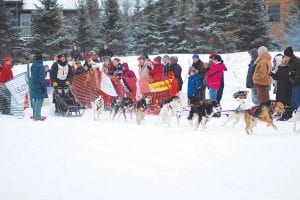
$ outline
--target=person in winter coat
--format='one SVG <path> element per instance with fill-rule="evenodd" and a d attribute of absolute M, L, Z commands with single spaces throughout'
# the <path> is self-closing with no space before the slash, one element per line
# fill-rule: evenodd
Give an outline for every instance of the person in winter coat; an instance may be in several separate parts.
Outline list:
<path fill-rule="evenodd" d="M 81 53 L 79 48 L 75 45 L 74 46 L 71 52 L 71 56 L 73 60 L 80 60 L 81 58 Z"/>
<path fill-rule="evenodd" d="M 205 77 L 205 73 L 207 70 L 208 69 L 204 68 L 204 64 L 200 59 L 198 54 L 194 54 L 192 57 L 193 62 L 192 67 L 195 68 L 198 72 L 200 80 L 203 81 Z M 205 99 L 206 88 L 205 83 L 204 85 L 202 81 L 202 85 L 201 83 L 202 86 L 201 89 L 202 99 Z"/>
<path fill-rule="evenodd" d="M 102 59 L 104 59 L 104 63 L 103 63 L 101 71 L 105 73 L 105 74 L 109 74 L 109 69 L 112 64 L 111 62 L 112 62 L 110 57 L 108 56 L 106 56 Z"/>
<path fill-rule="evenodd" d="M 96 55 L 96 51 L 91 51 L 91 60 L 95 63 L 99 63 L 100 60 L 97 54 Z"/>
<path fill-rule="evenodd" d="M 150 70 L 150 74 L 152 78 L 152 81 L 155 82 L 160 81 L 162 80 L 163 70 L 163 66 L 161 62 L 161 58 L 162 57 L 158 56 L 154 58 L 152 62 L 152 69 Z"/>
<path fill-rule="evenodd" d="M 86 60 L 83 66 L 84 70 L 83 74 L 84 73 L 86 73 L 94 71 L 93 70 L 93 62 L 91 58 L 90 59 L 86 59 Z"/>
<path fill-rule="evenodd" d="M 253 82 L 257 93 L 258 99 L 260 103 L 270 100 L 269 92 L 272 81 L 270 74 L 272 67 L 271 60 L 272 58 L 268 51 L 268 49 L 264 46 L 262 46 L 258 48 L 258 57 L 256 61 L 256 67 L 253 76 Z"/>
<path fill-rule="evenodd" d="M 250 89 L 251 91 L 251 95 L 253 104 L 258 105 L 259 103 L 259 102 L 256 91 L 254 85 L 253 80 L 253 76 L 255 69 L 256 65 L 255 61 L 257 60 L 258 55 L 257 48 L 254 48 L 249 51 L 249 54 L 251 58 L 250 65 L 249 63 L 248 68 L 246 82 L 246 87 Z"/>
<path fill-rule="evenodd" d="M 300 58 L 296 57 L 294 54 L 292 47 L 289 47 L 285 49 L 284 54 L 284 62 L 288 63 L 289 73 L 289 78 L 292 84 L 292 105 L 294 110 L 296 110 L 300 105 Z"/>
<path fill-rule="evenodd" d="M 284 59 L 278 59 L 277 60 L 275 56 L 276 62 L 278 62 L 282 60 L 283 62 L 278 65 L 277 68 L 276 72 L 271 72 L 270 74 L 274 81 L 275 79 L 276 81 L 277 88 L 276 93 L 276 101 L 278 101 L 282 102 L 285 106 L 285 111 L 282 115 L 278 120 L 281 121 L 285 121 L 291 118 L 292 116 L 292 89 L 292 84 L 289 79 L 289 70 L 286 62 L 284 64 Z"/>
<path fill-rule="evenodd" d="M 150 78 L 150 70 L 152 69 L 151 67 L 151 63 L 148 62 L 144 56 L 140 56 L 139 58 L 138 56 L 138 62 L 139 62 L 138 66 L 138 70 L 139 78 Z"/>
<path fill-rule="evenodd" d="M 282 65 L 283 61 L 282 63 L 282 56 L 283 58 L 282 54 L 277 54 L 273 59 L 273 66 L 271 72 L 272 73 L 274 73 L 274 75 L 277 71 L 280 65 Z M 273 89 L 273 93 L 276 94 L 277 94 L 277 81 L 274 79 L 273 78 L 272 84 L 274 88 Z"/>
<path fill-rule="evenodd" d="M 168 70 L 166 71 L 171 71 L 173 72 L 175 77 L 178 82 L 178 91 L 181 91 L 182 89 L 183 81 L 181 76 L 182 70 L 181 66 L 178 63 L 178 57 L 174 56 L 171 56 L 169 59 L 170 63 L 168 67 Z"/>
<path fill-rule="evenodd" d="M 169 56 L 168 55 L 164 55 L 162 61 L 163 65 L 164 69 L 163 67 L 163 72 L 165 72 L 166 65 L 170 64 L 169 63 Z"/>
<path fill-rule="evenodd" d="M 114 74 L 112 75 L 117 76 L 121 76 L 123 73 L 122 69 L 121 60 L 118 58 L 114 58 L 112 62 L 112 64 L 115 70 L 114 69 Z"/>
<path fill-rule="evenodd" d="M 73 74 L 78 75 L 84 74 L 84 70 L 85 71 L 83 66 L 82 65 L 81 61 L 76 61 L 75 64 L 76 66 L 75 73 Z"/>
<path fill-rule="evenodd" d="M 142 94 L 146 94 L 146 93 L 150 92 L 149 86 L 148 85 L 150 82 L 150 77 L 151 79 L 150 73 L 151 67 L 151 63 L 148 63 L 148 62 L 145 57 L 146 56 L 141 56 L 137 59 L 139 63 L 138 66 L 138 71 L 140 83 L 140 89 Z"/>
<path fill-rule="evenodd" d="M 221 85 L 217 92 L 217 102 L 220 103 L 223 95 L 224 85 L 224 72 L 221 79 Z M 209 62 L 207 63 L 207 67 L 205 68 L 210 69 L 213 64 L 214 64 L 213 59 L 214 55 L 218 55 L 216 53 L 212 51 L 211 53 L 210 51 L 209 58 Z M 227 70 L 226 66 L 224 71 L 228 71 Z"/>
<path fill-rule="evenodd" d="M 199 76 L 198 72 L 194 67 L 190 67 L 188 71 L 188 76 L 189 74 L 188 81 L 188 88 L 187 93 L 190 106 L 191 105 L 192 105 L 203 99 L 202 96 L 204 94 L 201 94 L 202 90 L 201 89 L 202 86 L 200 77 Z"/>
<path fill-rule="evenodd" d="M 0 76 L 0 83 L 5 83 L 12 79 L 13 79 L 13 74 L 12 70 L 13 64 L 12 66 L 13 59 L 10 57 L 5 57 L 4 60 L 4 65 L 3 63 L 2 68 Z"/>
<path fill-rule="evenodd" d="M 10 115 L 11 105 L 11 95 L 8 89 L 3 85 L 1 85 L 1 83 L 3 84 L 13 79 L 13 74 L 12 70 L 13 64 L 12 66 L 13 59 L 10 57 L 5 57 L 4 59 L 4 63 L 2 66 L 2 70 L 0 74 L 0 111 L 2 111 L 2 114 Z"/>
<path fill-rule="evenodd" d="M 113 57 L 113 52 L 109 49 L 107 44 L 104 44 L 103 48 L 99 51 L 99 55 L 100 61 L 103 61 L 105 56 Z"/>
<path fill-rule="evenodd" d="M 122 64 L 122 68 L 123 72 L 122 76 L 125 77 L 132 78 L 136 79 L 136 77 L 135 73 L 131 70 L 129 69 L 128 62 L 127 64 L 126 62 Z"/>
<path fill-rule="evenodd" d="M 208 88 L 209 88 L 209 98 L 213 101 L 217 102 L 217 93 L 221 86 L 222 77 L 224 72 L 226 68 L 220 55 L 216 54 L 214 54 L 213 59 L 213 63 L 210 68 L 205 74 Z"/>
<path fill-rule="evenodd" d="M 58 85 L 69 86 L 71 83 L 73 74 L 72 72 L 72 68 L 68 63 L 66 60 L 66 59 L 65 55 L 58 55 L 58 61 L 54 63 L 53 64 L 51 68 L 50 77 L 52 84 L 53 87 L 57 87 Z"/>
<path fill-rule="evenodd" d="M 48 97 L 46 88 L 45 75 L 45 70 L 42 59 L 42 55 L 41 53 L 37 53 L 35 57 L 35 62 L 32 64 L 31 69 L 31 77 L 30 81 L 31 85 L 30 92 L 31 99 L 33 111 L 33 120 L 36 121 L 40 120 L 44 120 L 41 115 L 41 110 L 44 98 Z"/>

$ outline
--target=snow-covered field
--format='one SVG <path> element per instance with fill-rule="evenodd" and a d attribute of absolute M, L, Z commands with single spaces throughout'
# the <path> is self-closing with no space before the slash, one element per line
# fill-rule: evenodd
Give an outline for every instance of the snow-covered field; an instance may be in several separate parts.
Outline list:
<path fill-rule="evenodd" d="M 146 116 L 146 120 L 139 127 L 134 120 L 129 120 L 126 124 L 122 118 L 111 121 L 106 112 L 100 121 L 94 121 L 92 111 L 88 109 L 82 118 L 66 118 L 54 116 L 54 107 L 51 103 L 43 108 L 42 113 L 47 116 L 47 120 L 43 122 L 34 122 L 30 120 L 31 110 L 26 110 L 24 119 L 11 116 L 0 116 L 1 123 L 0 140 L 0 200 L 51 200 L 55 199 L 68 200 L 124 199 L 137 200 L 183 200 L 198 199 L 211 200 L 228 199 L 232 200 L 249 199 L 265 200 L 300 199 L 299 187 L 300 183 L 300 135 L 292 132 L 292 122 L 275 122 L 279 130 L 274 130 L 261 123 L 254 129 L 255 134 L 250 136 L 245 134 L 243 121 L 233 128 L 231 123 L 224 127 L 225 116 L 214 118 L 208 123 L 206 131 L 200 128 L 196 131 L 187 123 L 185 112 L 178 126 L 173 120 L 171 128 L 157 122 L 157 116 Z M 232 93 L 240 89 L 245 89 L 245 80 L 249 55 L 244 53 L 222 55 L 228 70 L 225 74 L 225 88 L 222 106 L 224 110 L 235 108 L 240 103 L 232 98 Z M 184 67 L 183 78 L 191 61 L 191 55 L 179 55 L 179 63 Z M 136 70 L 136 57 L 121 58 L 123 62 L 127 61 L 132 69 Z M 186 104 L 186 81 L 181 95 L 183 104 Z M 15 74 L 25 70 L 24 66 L 14 66 Z M 208 55 L 199 55 L 203 61 L 208 61 Z"/>

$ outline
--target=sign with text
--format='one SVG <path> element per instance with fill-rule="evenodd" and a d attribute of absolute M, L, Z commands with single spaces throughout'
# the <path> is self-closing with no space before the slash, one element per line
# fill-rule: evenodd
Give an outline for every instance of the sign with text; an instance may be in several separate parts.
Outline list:
<path fill-rule="evenodd" d="M 26 75 L 26 72 L 25 72 L 16 76 L 11 80 L 9 82 L 5 83 L 5 85 L 10 92 L 13 97 L 18 104 L 23 104 L 24 102 L 25 94 L 28 93 L 28 83 Z"/>

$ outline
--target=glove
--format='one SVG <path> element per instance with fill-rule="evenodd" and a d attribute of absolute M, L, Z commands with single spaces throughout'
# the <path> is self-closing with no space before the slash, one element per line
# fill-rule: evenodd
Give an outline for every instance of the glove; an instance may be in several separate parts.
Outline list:
<path fill-rule="evenodd" d="M 276 77 L 276 75 L 274 73 L 270 72 L 269 74 L 274 80 Z"/>
<path fill-rule="evenodd" d="M 57 87 L 58 86 L 57 82 L 53 82 L 52 85 L 53 87 Z"/>
<path fill-rule="evenodd" d="M 64 83 L 68 86 L 71 84 L 69 83 L 71 82 L 67 81 Z"/>

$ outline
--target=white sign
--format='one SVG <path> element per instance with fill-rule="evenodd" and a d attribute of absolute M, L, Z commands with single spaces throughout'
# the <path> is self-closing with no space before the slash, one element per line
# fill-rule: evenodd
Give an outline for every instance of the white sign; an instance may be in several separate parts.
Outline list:
<path fill-rule="evenodd" d="M 112 83 L 110 78 L 104 73 L 101 73 L 101 77 L 100 88 L 103 92 L 110 96 L 118 96 Z"/>
<path fill-rule="evenodd" d="M 28 85 L 26 76 L 26 72 L 25 72 L 18 75 L 8 82 L 5 83 L 5 85 L 10 92 L 11 94 L 18 104 L 23 104 L 24 102 L 25 95 L 28 91 Z"/>

